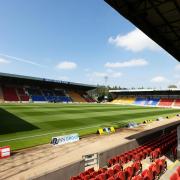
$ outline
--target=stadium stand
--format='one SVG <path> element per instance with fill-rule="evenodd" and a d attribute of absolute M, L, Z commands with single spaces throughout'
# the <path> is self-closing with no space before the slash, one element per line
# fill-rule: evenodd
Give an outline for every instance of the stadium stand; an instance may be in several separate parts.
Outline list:
<path fill-rule="evenodd" d="M 126 104 L 133 104 L 135 99 L 134 97 L 119 97 L 117 98 L 112 101 L 113 103 Z"/>
<path fill-rule="evenodd" d="M 96 171 L 92 168 L 81 173 L 77 176 L 73 177 L 71 177 L 71 180 L 82 180 L 86 179 L 97 180 L 108 180 L 110 179 L 115 180 L 113 179 L 122 180 L 131 180 L 129 179 L 136 180 L 142 180 L 146 179 L 149 180 L 159 179 L 161 175 L 165 173 L 167 169 L 167 164 L 166 160 L 163 156 L 171 149 L 172 145 L 176 145 L 177 147 L 177 133 L 176 129 L 175 129 L 170 132 L 166 134 L 164 134 L 160 136 L 155 139 L 153 139 L 140 146 L 136 148 L 126 152 L 118 155 L 109 159 L 107 163 L 107 167 L 101 168 L 100 168 Z M 148 168 L 146 168 L 143 164 L 143 163 L 145 159 L 150 159 L 151 164 L 150 164 Z"/>
<path fill-rule="evenodd" d="M 53 91 L 51 90 L 42 90 L 43 95 L 44 95 L 46 100 L 49 102 L 54 102 L 56 98 L 56 97 Z"/>
<path fill-rule="evenodd" d="M 13 102 L 11 101 L 20 102 L 58 102 L 63 103 L 74 102 L 95 102 L 95 100 L 88 95 L 87 92 L 96 88 L 96 86 L 85 84 L 75 83 L 63 81 L 49 79 L 32 77 L 26 76 L 16 75 L 4 73 L 0 73 L 0 82 L 1 86 L 0 91 L 0 102 Z M 87 99 L 85 101 L 84 94 Z M 66 93 L 69 92 L 69 94 Z M 1 91 L 2 88 L 2 93 Z M 71 96 L 72 93 L 72 98 Z"/>
<path fill-rule="evenodd" d="M 180 108 L 180 99 L 176 99 L 174 103 L 175 104 L 173 105 L 178 107 L 179 106 Z"/>
<path fill-rule="evenodd" d="M 66 92 L 63 90 L 54 90 L 55 97 L 55 101 L 58 102 L 71 102 L 71 97 L 70 99 L 67 95 L 66 97 Z"/>
<path fill-rule="evenodd" d="M 112 97 L 116 97 L 111 101 L 112 103 L 125 104 L 137 105 L 146 106 L 150 106 L 169 107 L 180 107 L 180 98 L 179 100 L 180 93 L 180 89 L 170 90 L 172 89 L 164 90 L 145 89 L 140 90 L 142 89 L 133 90 L 129 89 L 131 90 L 112 90 L 108 91 L 112 94 Z"/>
<path fill-rule="evenodd" d="M 73 102 L 88 102 L 78 93 L 73 91 L 69 91 L 68 94 L 71 98 L 72 98 Z"/>
<path fill-rule="evenodd" d="M 2 93 L 2 88 L 0 86 L 0 102 L 4 102 L 3 91 Z"/>
<path fill-rule="evenodd" d="M 71 99 L 64 94 L 66 93 L 62 90 L 41 90 L 43 95 L 44 95 L 44 96 L 46 100 L 46 101 L 51 102 L 71 102 Z"/>
<path fill-rule="evenodd" d="M 145 105 L 148 105 L 155 106 L 159 103 L 160 99 L 161 98 L 148 98 L 145 103 Z"/>
<path fill-rule="evenodd" d="M 34 102 L 72 102 L 72 98 L 76 102 L 96 102 L 95 100 L 87 95 L 84 97 L 77 93 L 72 91 L 70 93 L 73 97 L 71 97 L 67 96 L 64 90 L 42 90 L 39 88 L 26 88 L 27 94 L 24 89 L 25 88 L 19 88 L 21 87 L 15 88 L 3 87 L 3 91 L 1 94 L 1 88 L 0 91 L 0 102 L 6 101 L 24 101 L 28 102 L 30 99 Z M 4 97 L 3 95 L 4 93 Z"/>
<path fill-rule="evenodd" d="M 26 89 L 28 93 L 32 100 L 32 101 L 37 102 L 47 101 L 46 100 L 44 96 L 43 96 L 40 89 L 34 88 L 28 88 Z"/>
<path fill-rule="evenodd" d="M 168 107 L 180 107 L 180 99 L 162 98 L 145 98 L 141 97 L 133 98 L 129 97 L 131 98 L 123 97 L 119 97 L 111 101 L 111 103 L 125 104 L 138 105 L 145 106 L 143 105 L 147 106 L 151 106 Z"/>
<path fill-rule="evenodd" d="M 145 105 L 146 103 L 146 99 L 145 98 L 137 97 L 135 101 L 134 100 L 134 104 L 139 105 Z"/>
<path fill-rule="evenodd" d="M 29 101 L 29 97 L 25 92 L 24 88 L 17 88 L 16 90 L 17 94 L 19 97 L 20 101 Z"/>
<path fill-rule="evenodd" d="M 174 101 L 174 99 L 171 99 L 164 98 L 160 99 L 160 101 L 158 105 L 159 106 L 168 106 L 166 107 L 171 106 L 172 106 Z"/>
<path fill-rule="evenodd" d="M 91 97 L 87 94 L 83 94 L 85 95 L 82 95 L 83 97 L 86 101 L 87 102 L 91 102 L 89 103 L 93 102 L 96 102 L 96 100 Z"/>
<path fill-rule="evenodd" d="M 14 87 L 2 87 L 3 94 L 4 96 L 4 100 L 7 101 L 19 101 L 19 99 L 17 95 L 16 90 Z"/>

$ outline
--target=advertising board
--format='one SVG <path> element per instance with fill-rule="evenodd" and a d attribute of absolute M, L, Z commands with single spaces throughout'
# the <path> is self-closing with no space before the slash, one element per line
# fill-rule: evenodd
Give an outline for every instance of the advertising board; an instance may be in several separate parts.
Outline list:
<path fill-rule="evenodd" d="M 77 133 L 75 134 L 66 135 L 62 136 L 52 137 L 51 144 L 56 145 L 60 145 L 68 143 L 72 143 L 73 142 L 79 141 L 79 136 Z"/>

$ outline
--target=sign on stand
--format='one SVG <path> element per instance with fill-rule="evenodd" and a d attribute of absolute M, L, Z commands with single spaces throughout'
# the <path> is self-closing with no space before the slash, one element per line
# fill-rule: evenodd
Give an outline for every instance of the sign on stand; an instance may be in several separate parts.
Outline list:
<path fill-rule="evenodd" d="M 82 157 L 85 161 L 85 167 L 91 166 L 94 165 L 98 165 L 98 161 L 99 157 L 98 159 L 98 153 L 93 153 L 95 154 L 91 154 L 85 155 Z"/>

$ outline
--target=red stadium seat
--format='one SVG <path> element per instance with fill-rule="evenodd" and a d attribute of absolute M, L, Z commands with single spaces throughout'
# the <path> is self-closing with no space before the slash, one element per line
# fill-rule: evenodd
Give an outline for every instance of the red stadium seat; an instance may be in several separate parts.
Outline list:
<path fill-rule="evenodd" d="M 127 180 L 130 180 L 134 175 L 134 168 L 132 167 L 128 167 L 124 169 L 125 175 Z"/>
<path fill-rule="evenodd" d="M 153 174 L 150 170 L 146 169 L 147 170 L 144 170 L 141 174 L 144 179 L 149 180 L 153 180 L 154 179 Z"/>
<path fill-rule="evenodd" d="M 167 170 L 167 163 L 165 159 L 158 159 L 154 162 L 159 165 L 161 173 L 162 173 Z"/>
<path fill-rule="evenodd" d="M 137 161 L 136 163 L 135 161 L 132 165 L 132 166 L 134 169 L 134 173 L 135 175 L 139 173 L 142 169 L 142 165 L 141 162 Z"/>
<path fill-rule="evenodd" d="M 131 179 L 134 180 L 144 180 L 142 176 L 138 175 L 136 176 L 135 176 Z"/>
<path fill-rule="evenodd" d="M 98 174 L 101 174 L 106 172 L 107 170 L 107 168 L 101 168 L 98 170 Z"/>
<path fill-rule="evenodd" d="M 103 173 L 101 174 L 100 174 L 94 179 L 97 180 L 105 180 L 106 179 L 106 175 Z"/>
<path fill-rule="evenodd" d="M 107 179 L 109 180 L 114 180 L 116 179 L 112 176 Z"/>
<path fill-rule="evenodd" d="M 119 172 L 119 171 L 123 170 L 122 166 L 118 164 L 117 164 L 113 167 L 114 173 L 115 174 Z"/>
<path fill-rule="evenodd" d="M 170 176 L 170 180 L 180 180 L 180 177 L 179 177 L 177 172 L 175 172 Z"/>
<path fill-rule="evenodd" d="M 86 171 L 90 173 L 94 172 L 94 167 L 89 169 Z"/>
<path fill-rule="evenodd" d="M 176 173 L 177 171 L 179 178 L 180 176 L 180 166 L 178 166 L 176 170 Z"/>
<path fill-rule="evenodd" d="M 98 174 L 99 176 L 98 172 L 95 171 L 90 174 L 92 177 L 96 177 Z"/>
<path fill-rule="evenodd" d="M 134 161 L 140 161 L 144 158 L 143 157 L 142 153 L 138 153 L 133 157 Z"/>
<path fill-rule="evenodd" d="M 119 171 L 116 175 L 116 179 L 119 180 L 126 180 L 125 173 L 123 171 Z"/>
<path fill-rule="evenodd" d="M 160 155 L 159 151 L 154 150 L 154 152 L 153 150 L 150 154 L 150 158 L 152 162 L 153 161 L 158 158 L 160 157 Z"/>
<path fill-rule="evenodd" d="M 107 162 L 108 167 L 114 166 L 112 165 L 116 164 L 116 158 L 111 158 L 108 162 L 108 164 Z"/>
<path fill-rule="evenodd" d="M 2 87 L 3 94 L 4 96 L 4 100 L 7 101 L 19 101 L 19 99 L 17 95 L 16 90 L 14 87 Z"/>
<path fill-rule="evenodd" d="M 80 179 L 85 180 L 89 180 L 90 179 L 90 175 L 87 175 L 82 178 Z"/>
<path fill-rule="evenodd" d="M 113 169 L 109 169 L 106 171 L 106 175 L 108 178 L 114 175 L 114 170 Z"/>
<path fill-rule="evenodd" d="M 173 104 L 174 100 L 175 99 L 172 99 L 162 98 L 159 103 L 158 106 L 171 106 Z"/>
<path fill-rule="evenodd" d="M 175 106 L 180 106 L 180 99 L 176 99 L 174 105 Z"/>
<path fill-rule="evenodd" d="M 149 168 L 150 171 L 152 171 L 154 177 L 158 177 L 160 175 L 161 171 L 160 170 L 160 166 L 157 164 L 152 164 Z"/>
<path fill-rule="evenodd" d="M 119 157 L 119 161 L 122 165 L 127 163 L 128 161 L 127 157 L 123 155 Z"/>

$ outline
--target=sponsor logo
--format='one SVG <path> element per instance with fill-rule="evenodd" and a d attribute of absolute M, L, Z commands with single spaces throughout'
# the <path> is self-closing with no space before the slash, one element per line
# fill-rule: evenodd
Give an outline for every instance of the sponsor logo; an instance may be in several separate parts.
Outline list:
<path fill-rule="evenodd" d="M 55 137 L 52 137 L 51 144 L 56 145 L 60 145 L 73 142 L 78 141 L 79 141 L 79 135 L 77 134 L 72 134 L 68 135 Z"/>

